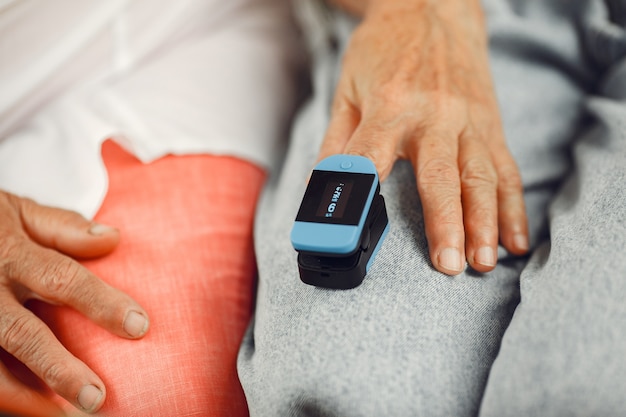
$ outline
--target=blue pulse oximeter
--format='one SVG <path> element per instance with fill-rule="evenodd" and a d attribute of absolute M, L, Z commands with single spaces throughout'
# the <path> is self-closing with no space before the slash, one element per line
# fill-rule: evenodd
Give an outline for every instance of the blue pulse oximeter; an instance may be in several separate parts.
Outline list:
<path fill-rule="evenodd" d="M 320 287 L 339 289 L 351 289 L 361 284 L 381 245 L 389 227 L 384 199 L 380 193 L 380 186 L 377 171 L 371 160 L 362 156 L 346 155 L 334 155 L 323 160 L 314 168 L 291 232 L 291 241 L 294 248 L 298 253 L 297 257 L 300 277 L 304 283 Z"/>

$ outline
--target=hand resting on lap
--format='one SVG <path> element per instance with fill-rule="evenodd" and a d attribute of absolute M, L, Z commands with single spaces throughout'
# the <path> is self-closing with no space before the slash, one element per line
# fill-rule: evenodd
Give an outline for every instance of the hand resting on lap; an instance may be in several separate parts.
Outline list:
<path fill-rule="evenodd" d="M 143 337 L 148 329 L 147 313 L 129 296 L 107 284 L 71 258 L 97 258 L 111 252 L 119 242 L 119 232 L 115 229 L 88 221 L 77 213 L 39 205 L 33 201 L 0 191 L 0 313 L 0 346 L 24 364 L 54 391 L 83 411 L 93 412 L 100 408 L 106 394 L 104 383 L 91 369 L 65 349 L 46 325 L 23 305 L 28 299 L 39 299 L 50 303 L 72 307 L 104 328 L 121 337 L 132 339 Z M 9 374 L 6 368 L 0 364 L 0 400 L 18 397 L 25 400 L 43 401 L 37 394 L 24 386 Z"/>

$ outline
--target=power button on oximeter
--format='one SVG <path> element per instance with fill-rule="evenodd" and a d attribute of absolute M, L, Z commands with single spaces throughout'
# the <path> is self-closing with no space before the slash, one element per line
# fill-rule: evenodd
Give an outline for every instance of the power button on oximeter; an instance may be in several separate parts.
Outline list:
<path fill-rule="evenodd" d="M 365 157 L 350 155 L 334 155 L 323 160 L 315 167 L 306 190 L 291 233 L 291 241 L 294 248 L 298 253 L 298 265 L 301 281 L 315 286 L 339 289 L 353 288 L 361 284 L 375 257 L 382 244 L 389 227 L 384 199 L 380 193 L 380 186 L 377 172 L 373 163 Z"/>

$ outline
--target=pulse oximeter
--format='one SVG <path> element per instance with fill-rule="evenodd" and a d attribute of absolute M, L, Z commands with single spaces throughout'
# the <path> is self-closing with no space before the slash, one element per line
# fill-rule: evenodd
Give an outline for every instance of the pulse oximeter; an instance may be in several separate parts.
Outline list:
<path fill-rule="evenodd" d="M 361 284 L 375 257 L 382 244 L 389 227 L 384 199 L 380 193 L 380 186 L 377 171 L 371 160 L 362 156 L 346 155 L 334 155 L 319 162 L 313 170 L 294 224 L 291 233 L 291 241 L 294 248 L 298 253 L 297 259 L 300 277 L 304 283 L 315 286 L 337 289 L 351 289 Z"/>

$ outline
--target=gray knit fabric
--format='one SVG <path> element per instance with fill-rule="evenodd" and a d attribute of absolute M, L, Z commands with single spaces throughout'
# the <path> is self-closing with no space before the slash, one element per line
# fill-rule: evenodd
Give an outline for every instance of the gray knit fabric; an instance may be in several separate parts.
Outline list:
<path fill-rule="evenodd" d="M 626 174 L 626 42 L 624 1 L 562 0 L 484 0 L 490 31 L 492 67 L 509 145 L 521 169 L 530 224 L 532 253 L 528 258 L 512 257 L 501 248 L 497 269 L 484 276 L 469 270 L 453 278 L 435 271 L 428 258 L 422 214 L 411 165 L 400 161 L 382 187 L 392 228 L 371 270 L 360 287 L 344 292 L 311 287 L 300 282 L 289 233 L 328 121 L 329 106 L 343 50 L 355 23 L 342 14 L 311 7 L 305 21 L 313 57 L 313 94 L 297 117 L 282 172 L 273 178 L 261 201 L 255 230 L 259 280 L 255 318 L 241 346 L 238 368 L 252 416 L 617 416 L 626 414 Z"/>

